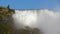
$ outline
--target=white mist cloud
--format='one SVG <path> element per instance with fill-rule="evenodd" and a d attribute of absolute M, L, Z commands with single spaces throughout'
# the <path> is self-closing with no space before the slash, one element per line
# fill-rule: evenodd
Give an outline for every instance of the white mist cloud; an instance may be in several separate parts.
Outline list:
<path fill-rule="evenodd" d="M 44 34 L 60 34 L 60 13 L 59 12 L 55 12 L 50 10 L 44 9 L 46 10 L 24 10 L 20 11 L 18 10 L 14 10 L 17 12 L 13 15 L 15 22 L 15 24 L 17 27 L 18 28 L 25 26 L 35 27 L 40 28 L 40 29 L 43 33 Z"/>
<path fill-rule="evenodd" d="M 15 24 L 18 24 L 16 25 L 18 29 L 19 28 L 21 27 L 18 27 L 19 25 L 25 27 L 23 26 L 30 26 L 31 24 L 29 23 L 35 23 L 37 20 L 37 15 L 35 10 L 35 12 L 31 11 L 26 11 L 28 10 L 22 11 L 16 10 L 16 12 L 13 16 L 15 21 Z M 16 22 L 17 22 L 18 23 L 16 23 Z M 21 25 L 21 24 L 22 24 L 23 25 Z"/>

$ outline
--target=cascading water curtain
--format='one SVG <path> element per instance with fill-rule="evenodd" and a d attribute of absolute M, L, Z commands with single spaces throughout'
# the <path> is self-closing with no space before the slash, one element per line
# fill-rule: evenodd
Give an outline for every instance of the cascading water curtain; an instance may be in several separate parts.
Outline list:
<path fill-rule="evenodd" d="M 15 14 L 13 16 L 15 23 L 14 23 L 17 29 L 23 28 L 24 26 L 28 26 L 32 28 L 37 27 L 35 28 L 39 28 L 42 32 L 44 34 L 60 34 L 60 24 L 59 26 L 60 22 L 60 12 L 55 12 L 51 10 L 43 9 L 45 10 L 15 10 Z"/>

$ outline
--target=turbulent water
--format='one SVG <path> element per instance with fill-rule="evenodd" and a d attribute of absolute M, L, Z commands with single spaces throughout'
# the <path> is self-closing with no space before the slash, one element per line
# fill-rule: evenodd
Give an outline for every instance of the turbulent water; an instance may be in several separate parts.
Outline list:
<path fill-rule="evenodd" d="M 50 10 L 44 9 L 46 10 L 15 10 L 15 14 L 13 15 L 14 19 L 14 22 L 16 23 L 14 23 L 17 29 L 18 29 L 25 26 L 33 27 L 40 28 L 40 30 L 41 30 L 43 34 L 60 34 L 60 13 L 59 15 L 60 12 L 55 12 Z"/>

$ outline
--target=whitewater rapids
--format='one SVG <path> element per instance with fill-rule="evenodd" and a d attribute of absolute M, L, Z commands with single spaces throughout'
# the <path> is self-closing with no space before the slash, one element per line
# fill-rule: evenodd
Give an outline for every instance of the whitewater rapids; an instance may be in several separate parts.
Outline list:
<path fill-rule="evenodd" d="M 13 16 L 16 28 L 19 29 L 22 27 L 26 26 L 33 27 L 40 28 L 40 29 L 43 33 L 44 34 L 60 34 L 60 12 L 56 12 L 49 10 L 45 9 L 43 10 L 15 10 L 15 14 Z"/>

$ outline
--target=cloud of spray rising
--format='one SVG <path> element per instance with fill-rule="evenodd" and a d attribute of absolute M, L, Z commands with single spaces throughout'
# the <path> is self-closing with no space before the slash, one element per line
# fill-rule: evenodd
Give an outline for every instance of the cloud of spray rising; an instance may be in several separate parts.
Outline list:
<path fill-rule="evenodd" d="M 14 22 L 16 23 L 14 23 L 17 28 L 18 29 L 25 26 L 35 27 L 40 28 L 40 29 L 43 33 L 44 34 L 60 34 L 60 16 L 59 12 L 56 12 L 48 10 L 44 9 L 46 10 L 15 10 L 15 14 L 13 15 L 14 19 Z"/>

